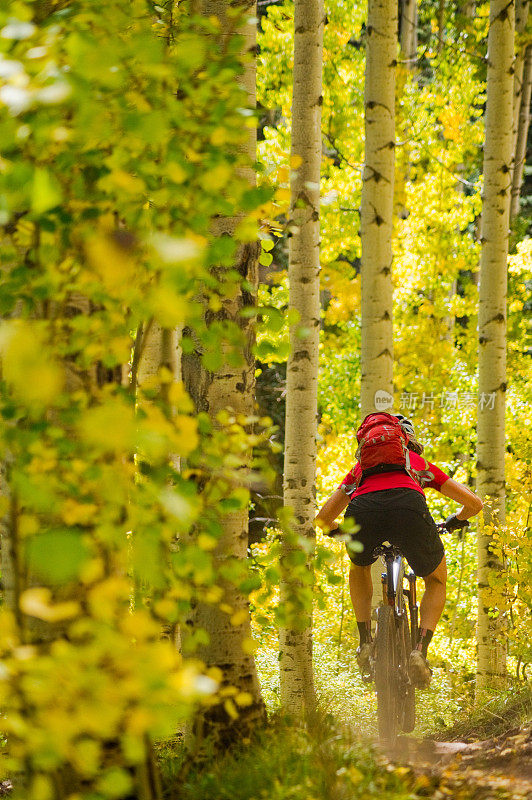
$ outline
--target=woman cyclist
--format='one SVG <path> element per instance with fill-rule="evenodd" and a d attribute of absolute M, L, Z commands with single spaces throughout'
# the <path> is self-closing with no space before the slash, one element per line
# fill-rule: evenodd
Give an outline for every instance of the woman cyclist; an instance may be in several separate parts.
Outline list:
<path fill-rule="evenodd" d="M 417 576 L 424 580 L 425 592 L 420 607 L 419 639 L 409 661 L 409 672 L 413 684 L 419 688 L 426 688 L 430 683 L 432 672 L 427 662 L 427 650 L 445 604 L 447 571 L 444 549 L 437 526 L 429 512 L 423 488 L 431 488 L 462 505 L 458 512 L 450 516 L 443 525 L 450 531 L 466 527 L 468 519 L 479 513 L 483 505 L 480 498 L 463 485 L 455 481 L 435 465 L 427 462 L 421 456 L 424 448 L 416 439 L 412 423 L 401 415 L 395 415 L 407 436 L 413 477 L 406 469 L 381 472 L 369 475 L 360 482 L 362 471 L 358 462 L 319 511 L 315 522 L 332 536 L 338 531 L 337 517 L 346 509 L 345 518 L 353 517 L 359 529 L 351 538 L 362 545 L 362 551 L 353 553 L 348 544 L 348 553 L 352 562 L 349 575 L 350 593 L 360 637 L 357 658 L 363 679 L 371 680 L 371 603 L 373 591 L 370 565 L 377 559 L 371 554 L 384 540 L 399 547 Z"/>

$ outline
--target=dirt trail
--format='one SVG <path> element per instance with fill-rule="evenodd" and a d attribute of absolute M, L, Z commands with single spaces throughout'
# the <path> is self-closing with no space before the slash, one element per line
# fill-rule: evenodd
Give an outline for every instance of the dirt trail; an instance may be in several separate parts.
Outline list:
<path fill-rule="evenodd" d="M 402 737 L 393 752 L 387 752 L 386 756 L 395 764 L 403 764 L 405 769 L 411 769 L 416 777 L 416 790 L 435 800 L 448 800 L 462 796 L 472 796 L 480 800 L 497 797 L 515 800 L 532 800 L 532 722 L 498 737 L 476 742 L 442 742 Z"/>

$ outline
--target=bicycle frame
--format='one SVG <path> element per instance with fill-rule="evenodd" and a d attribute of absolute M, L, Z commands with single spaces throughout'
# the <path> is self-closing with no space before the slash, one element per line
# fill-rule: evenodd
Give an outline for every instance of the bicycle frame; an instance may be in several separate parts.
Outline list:
<path fill-rule="evenodd" d="M 411 635 L 411 643 L 417 642 L 418 624 L 418 612 L 416 575 L 410 570 L 405 576 L 405 564 L 404 557 L 399 549 L 395 546 L 387 544 L 382 544 L 374 550 L 373 556 L 382 556 L 387 571 L 382 574 L 383 603 L 393 608 L 396 618 L 403 615 L 405 596 L 408 601 Z M 403 582 L 405 578 L 409 583 L 408 589 L 404 588 Z M 398 591 L 400 586 L 403 591 Z"/>

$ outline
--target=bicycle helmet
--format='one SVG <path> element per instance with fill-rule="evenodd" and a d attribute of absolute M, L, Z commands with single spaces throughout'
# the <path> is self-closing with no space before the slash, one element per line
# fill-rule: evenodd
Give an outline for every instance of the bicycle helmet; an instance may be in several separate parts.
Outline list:
<path fill-rule="evenodd" d="M 417 454 L 421 455 L 423 453 L 424 449 L 423 445 L 418 442 L 416 438 L 412 422 L 401 414 L 393 415 L 397 418 L 402 428 L 408 437 L 408 448 Z"/>

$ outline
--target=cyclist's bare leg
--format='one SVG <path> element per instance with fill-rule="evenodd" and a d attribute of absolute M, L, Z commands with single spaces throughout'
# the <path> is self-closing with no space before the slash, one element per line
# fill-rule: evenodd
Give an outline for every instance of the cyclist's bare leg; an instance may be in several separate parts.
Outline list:
<path fill-rule="evenodd" d="M 371 566 L 366 566 L 362 567 L 351 563 L 349 578 L 350 595 L 357 622 L 361 623 L 365 622 L 369 623 L 371 619 L 371 604 L 373 589 L 371 574 Z"/>
<path fill-rule="evenodd" d="M 425 585 L 425 592 L 420 605 L 420 629 L 428 630 L 433 632 L 440 618 L 445 604 L 446 596 L 446 591 L 447 569 L 445 555 L 437 568 L 431 573 L 423 578 Z"/>

